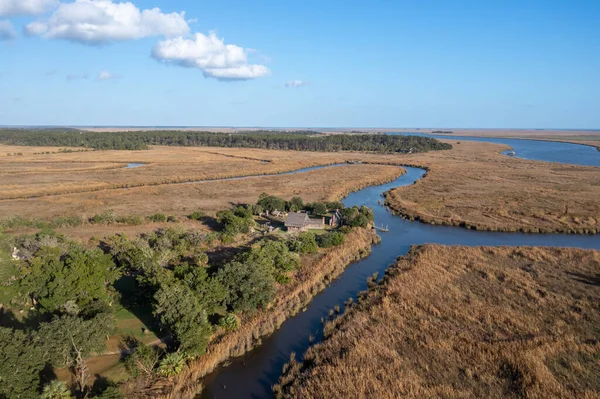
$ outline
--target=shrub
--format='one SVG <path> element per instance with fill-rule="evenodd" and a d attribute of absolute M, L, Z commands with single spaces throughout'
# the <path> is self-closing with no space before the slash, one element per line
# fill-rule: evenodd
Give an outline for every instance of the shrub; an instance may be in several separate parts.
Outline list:
<path fill-rule="evenodd" d="M 324 248 L 328 248 L 334 246 L 338 246 L 344 243 L 345 237 L 343 233 L 339 232 L 331 232 L 326 234 L 318 236 L 317 240 L 319 247 Z"/>
<path fill-rule="evenodd" d="M 194 212 L 187 217 L 191 220 L 195 220 L 197 221 L 202 219 L 205 215 L 203 212 L 196 211 Z"/>
<path fill-rule="evenodd" d="M 65 382 L 57 380 L 53 380 L 53 381 L 46 385 L 43 389 L 42 393 L 40 397 L 42 399 L 69 399 L 73 398 L 69 388 Z"/>
<path fill-rule="evenodd" d="M 70 216 L 72 217 L 58 217 L 54 219 L 53 220 L 51 224 L 52 226 L 57 228 L 60 227 L 72 227 L 79 226 L 83 224 L 83 220 L 81 218 L 74 216 Z"/>
<path fill-rule="evenodd" d="M 182 372 L 186 362 L 186 358 L 184 354 L 180 352 L 175 352 L 173 353 L 168 353 L 160 362 L 158 369 L 158 374 L 164 377 L 171 377 L 179 374 Z"/>
<path fill-rule="evenodd" d="M 127 372 L 131 377 L 136 378 L 140 376 L 147 378 L 151 378 L 154 374 L 157 365 L 159 361 L 159 351 L 154 347 L 149 345 L 145 345 L 139 342 L 133 342 L 136 346 L 130 354 L 124 361 L 124 365 Z"/>
<path fill-rule="evenodd" d="M 92 223 L 97 224 L 113 224 L 117 223 L 118 219 L 117 215 L 112 211 L 105 211 L 105 212 L 98 214 L 94 215 L 91 220 Z"/>
<path fill-rule="evenodd" d="M 318 251 L 318 247 L 315 234 L 311 232 L 301 232 L 298 237 L 290 242 L 290 249 L 295 252 L 302 254 L 306 254 L 315 253 Z"/>
<path fill-rule="evenodd" d="M 237 316 L 231 313 L 230 313 L 223 317 L 219 320 L 219 326 L 224 329 L 230 331 L 234 331 L 238 329 L 239 327 L 239 320 Z"/>
<path fill-rule="evenodd" d="M 118 218 L 118 222 L 123 224 L 132 225 L 139 225 L 143 224 L 143 219 L 141 216 L 137 215 L 129 215 L 131 216 L 127 216 Z"/>
<path fill-rule="evenodd" d="M 148 220 L 152 221 L 153 222 L 165 222 L 167 221 L 167 217 L 165 214 L 161 213 L 159 213 L 152 215 L 148 216 Z"/>

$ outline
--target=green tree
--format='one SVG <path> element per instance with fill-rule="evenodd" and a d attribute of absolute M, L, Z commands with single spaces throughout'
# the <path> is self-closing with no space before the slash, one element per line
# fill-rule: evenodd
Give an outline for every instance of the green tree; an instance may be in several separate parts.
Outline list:
<path fill-rule="evenodd" d="M 39 334 L 44 344 L 44 348 L 55 367 L 69 367 L 73 372 L 78 391 L 82 394 L 86 395 L 88 377 L 86 360 L 89 356 L 103 353 L 106 349 L 106 340 L 114 330 L 114 320 L 112 315 L 101 313 L 90 319 L 70 316 L 56 317 L 51 323 L 42 323 L 39 330 Z"/>
<path fill-rule="evenodd" d="M 209 315 L 216 313 L 223 309 L 224 304 L 227 297 L 227 293 L 224 286 L 219 282 L 217 278 L 209 276 L 205 267 L 194 266 L 184 263 L 175 267 L 175 276 L 184 282 L 187 286 L 191 288 L 200 303 Z"/>
<path fill-rule="evenodd" d="M 160 354 L 156 347 L 150 345 L 146 345 L 138 341 L 133 343 L 134 347 L 124 361 L 124 365 L 127 372 L 132 378 L 144 377 L 148 379 L 152 377 L 159 362 Z"/>
<path fill-rule="evenodd" d="M 73 397 L 71 393 L 69 388 L 65 382 L 57 380 L 53 380 L 53 381 L 46 385 L 43 390 L 40 399 L 72 399 Z"/>
<path fill-rule="evenodd" d="M 296 212 L 303 209 L 304 207 L 304 202 L 302 198 L 297 196 L 296 196 L 291 198 L 291 199 L 287 204 L 287 208 L 289 211 Z"/>
<path fill-rule="evenodd" d="M 341 210 L 342 217 L 341 224 L 345 226 L 356 227 L 366 227 L 372 219 L 373 215 L 372 210 L 364 206 L 359 209 L 357 206 Z"/>
<path fill-rule="evenodd" d="M 310 254 L 318 252 L 318 246 L 316 240 L 316 235 L 311 232 L 302 232 L 294 239 L 290 243 L 291 250 L 298 253 L 303 254 Z"/>
<path fill-rule="evenodd" d="M 161 359 L 160 364 L 158 368 L 158 374 L 164 377 L 172 377 L 177 375 L 181 373 L 186 363 L 186 359 L 185 355 L 181 352 L 173 352 L 166 355 Z"/>
<path fill-rule="evenodd" d="M 286 205 L 286 201 L 284 199 L 274 196 L 268 195 L 264 196 L 262 194 L 257 204 L 259 205 L 266 211 L 272 212 L 276 210 L 282 211 L 285 210 Z"/>
<path fill-rule="evenodd" d="M 21 398 L 26 399 L 39 397 L 40 375 L 45 366 L 47 357 L 45 352 L 42 348 L 39 338 L 36 334 L 32 334 L 19 330 L 14 330 L 10 328 L 0 327 L 0 398 Z"/>
<path fill-rule="evenodd" d="M 246 212 L 228 210 L 224 211 L 217 212 L 217 218 L 219 222 L 223 227 L 224 233 L 234 236 L 241 233 L 248 233 L 255 224 L 250 211 Z"/>
<path fill-rule="evenodd" d="M 324 203 L 320 202 L 317 202 L 312 204 L 311 209 L 312 213 L 316 215 L 324 215 L 326 212 L 327 214 L 327 207 Z"/>
<path fill-rule="evenodd" d="M 260 307 L 266 307 L 275 295 L 275 283 L 272 270 L 266 265 L 260 262 L 249 262 L 243 263 L 238 261 L 234 261 L 227 264 L 218 271 L 217 277 L 228 293 L 227 302 L 228 306 L 236 312 L 252 312 Z"/>
<path fill-rule="evenodd" d="M 333 246 L 337 246 L 343 244 L 345 240 L 345 236 L 343 233 L 335 231 L 336 232 L 332 232 L 318 236 L 317 240 L 319 247 L 324 248 L 328 248 Z"/>
<path fill-rule="evenodd" d="M 298 254 L 292 253 L 284 241 L 265 239 L 260 242 L 251 248 L 251 250 L 238 256 L 236 259 L 241 262 L 246 263 L 258 263 L 275 273 L 287 272 L 295 269 L 299 266 L 300 260 Z"/>
<path fill-rule="evenodd" d="M 205 353 L 209 338 L 212 333 L 212 329 L 207 318 L 207 312 L 202 306 L 198 298 L 190 287 L 180 282 L 175 282 L 170 284 L 165 284 L 159 289 L 155 295 L 155 314 L 159 319 L 162 324 L 170 330 L 179 344 L 180 349 L 194 357 Z"/>
<path fill-rule="evenodd" d="M 120 275 L 110 255 L 106 255 L 98 249 L 88 251 L 74 250 L 63 256 L 61 248 L 42 247 L 24 270 L 26 274 L 22 284 L 26 291 L 38 302 L 40 307 L 45 311 L 53 313 L 63 313 L 78 314 L 81 310 L 84 314 L 94 302 L 111 303 L 113 296 L 112 284 Z"/>
<path fill-rule="evenodd" d="M 17 296 L 19 292 L 18 285 L 14 281 L 14 277 L 18 276 L 19 272 L 18 273 L 17 263 L 11 257 L 10 253 L 11 247 L 8 238 L 2 234 L 2 229 L 0 226 L 0 303 L 8 303 Z"/>

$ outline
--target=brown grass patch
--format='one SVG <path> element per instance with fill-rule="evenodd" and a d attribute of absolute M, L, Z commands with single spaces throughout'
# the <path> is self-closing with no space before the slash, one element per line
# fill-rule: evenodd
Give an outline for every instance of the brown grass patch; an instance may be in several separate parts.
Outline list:
<path fill-rule="evenodd" d="M 42 148 L 0 146 L 0 153 L 22 151 L 24 156 L 0 156 L 0 198 L 27 197 L 22 199 L 0 200 L 1 214 L 43 219 L 59 216 L 89 216 L 111 209 L 122 215 L 139 214 L 144 215 L 160 212 L 181 215 L 197 210 L 212 212 L 226 208 L 233 203 L 254 202 L 262 191 L 289 198 L 299 194 L 308 201 L 338 199 L 349 192 L 369 185 L 386 182 L 399 175 L 398 168 L 373 164 L 402 164 L 426 166 L 429 170 L 428 176 L 416 185 L 395 190 L 388 196 L 390 207 L 404 215 L 430 223 L 460 225 L 476 229 L 504 231 L 593 233 L 600 232 L 600 175 L 599 168 L 529 161 L 498 154 L 507 147 L 494 144 L 447 140 L 455 147 L 451 150 L 408 155 L 384 154 L 302 152 L 250 149 L 195 147 L 155 147 L 147 151 L 101 151 L 31 155 Z M 312 166 L 344 162 L 357 160 L 373 163 L 324 169 L 295 175 L 258 177 L 234 181 L 220 181 L 208 183 L 174 184 L 188 181 L 289 171 Z M 113 168 L 116 164 L 123 165 L 134 162 L 147 164 L 135 169 Z M 88 164 L 91 169 L 66 172 L 70 164 L 77 170 Z M 1 173 L 4 169 L 23 173 Z M 99 170 L 103 165 L 113 169 Z"/>
<path fill-rule="evenodd" d="M 462 141 L 461 145 L 453 142 L 454 150 L 446 152 L 418 154 L 413 157 L 415 163 L 430 167 L 426 178 L 414 185 L 393 190 L 387 196 L 387 201 L 391 208 L 407 217 L 429 223 L 463 226 L 480 230 L 537 232 L 600 233 L 600 168 L 530 161 L 505 156 L 498 153 L 504 146 Z"/>
<path fill-rule="evenodd" d="M 326 329 L 331 335 L 322 343 L 310 348 L 304 356 L 304 364 L 292 364 L 278 391 L 284 397 L 371 398 L 426 397 L 481 398 L 517 397 L 536 398 L 599 398 L 600 391 L 600 252 L 591 250 L 493 247 L 466 248 L 428 245 L 414 249 L 390 268 L 384 282 L 373 289 L 341 317 L 330 323 Z"/>

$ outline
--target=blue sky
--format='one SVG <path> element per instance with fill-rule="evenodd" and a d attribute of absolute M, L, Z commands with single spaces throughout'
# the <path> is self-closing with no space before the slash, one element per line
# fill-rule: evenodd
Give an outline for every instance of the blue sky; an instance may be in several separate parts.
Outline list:
<path fill-rule="evenodd" d="M 431 127 L 600 128 L 600 0 L 556 1 L 404 1 L 398 0 L 350 1 L 247 1 L 136 0 L 126 1 L 92 0 L 61 0 L 0 0 L 0 125 L 122 125 L 384 127 Z M 118 18 L 110 12 L 120 6 Z"/>

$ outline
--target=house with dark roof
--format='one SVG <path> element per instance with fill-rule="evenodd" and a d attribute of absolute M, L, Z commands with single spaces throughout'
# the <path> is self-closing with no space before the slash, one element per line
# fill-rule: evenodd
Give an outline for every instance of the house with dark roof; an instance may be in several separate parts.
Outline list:
<path fill-rule="evenodd" d="M 328 215 L 327 223 L 328 225 L 333 227 L 337 227 L 340 225 L 342 217 L 341 213 L 339 209 L 335 209 L 337 210 L 330 212 L 329 217 Z"/>
<path fill-rule="evenodd" d="M 324 227 L 324 218 L 310 218 L 307 213 L 300 213 L 290 212 L 287 217 L 285 221 L 285 226 L 288 231 L 305 231 L 309 229 L 320 229 Z"/>

